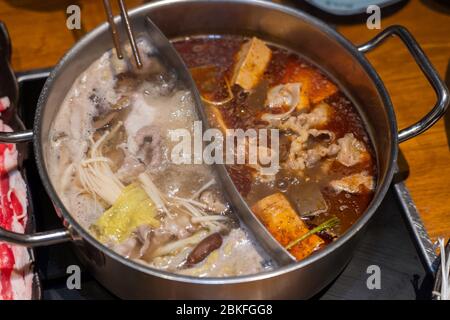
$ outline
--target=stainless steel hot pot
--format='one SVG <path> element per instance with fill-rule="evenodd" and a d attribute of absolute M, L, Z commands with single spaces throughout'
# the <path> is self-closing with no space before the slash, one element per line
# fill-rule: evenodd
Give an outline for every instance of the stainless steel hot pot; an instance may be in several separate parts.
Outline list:
<path fill-rule="evenodd" d="M 304 13 L 279 5 L 264 1 L 226 0 L 213 1 L 201 0 L 173 1 L 151 3 L 129 12 L 137 34 L 144 31 L 143 19 L 147 14 L 170 39 L 195 34 L 236 34 L 255 35 L 298 51 L 320 66 L 345 89 L 356 104 L 366 125 L 375 148 L 378 165 L 378 182 L 374 198 L 364 214 L 355 225 L 336 241 L 321 251 L 300 262 L 269 272 L 247 276 L 227 278 L 198 278 L 183 276 L 151 269 L 119 256 L 98 242 L 84 230 L 72 217 L 58 197 L 49 179 L 43 152 L 47 139 L 50 126 L 67 92 L 78 75 L 112 45 L 107 23 L 101 25 L 77 43 L 61 60 L 50 75 L 40 96 L 33 130 L 15 133 L 1 133 L 0 140 L 6 142 L 21 142 L 33 140 L 36 162 L 44 185 L 65 225 L 66 229 L 27 235 L 22 235 L 0 230 L 0 240 L 28 246 L 43 246 L 72 240 L 76 251 L 87 268 L 104 286 L 120 297 L 127 298 L 157 298 L 161 299 L 180 298 L 229 298 L 233 299 L 250 298 L 258 299 L 273 298 L 278 299 L 309 298 L 326 286 L 341 272 L 348 262 L 367 224 L 382 200 L 392 180 L 397 156 L 398 143 L 414 137 L 432 126 L 445 112 L 449 97 L 448 91 L 425 55 L 408 31 L 400 26 L 389 27 L 364 45 L 357 47 L 324 23 Z M 397 125 L 390 97 L 376 72 L 363 54 L 375 48 L 392 35 L 398 36 L 411 53 L 436 92 L 438 102 L 423 119 L 407 128 L 397 132 Z"/>

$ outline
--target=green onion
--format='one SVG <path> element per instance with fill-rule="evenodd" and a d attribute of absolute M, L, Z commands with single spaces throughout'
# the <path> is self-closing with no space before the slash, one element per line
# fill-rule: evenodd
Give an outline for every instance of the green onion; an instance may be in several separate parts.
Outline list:
<path fill-rule="evenodd" d="M 296 245 L 310 236 L 323 230 L 331 228 L 338 224 L 341 221 L 336 217 L 334 217 L 324 222 L 318 226 L 312 229 L 297 239 L 292 241 L 285 248 L 288 250 L 292 248 L 292 247 Z"/>

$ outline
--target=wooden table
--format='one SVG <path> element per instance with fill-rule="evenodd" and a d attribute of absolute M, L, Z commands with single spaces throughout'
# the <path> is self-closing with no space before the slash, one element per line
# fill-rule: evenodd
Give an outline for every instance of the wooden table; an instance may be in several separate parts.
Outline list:
<path fill-rule="evenodd" d="M 18 71 L 53 66 L 65 52 L 84 34 L 105 20 L 101 0 L 3 0 L 0 4 L 0 17 L 8 26 L 13 41 L 13 67 Z M 418 137 L 402 144 L 401 148 L 410 166 L 410 175 L 407 181 L 407 185 L 430 235 L 434 240 L 439 236 L 450 237 L 450 161 L 449 142 L 446 135 L 444 122 L 442 119 L 430 130 Z M 368 55 L 370 60 L 384 81 L 390 93 L 396 110 L 399 126 L 404 127 L 416 121 L 429 110 L 435 101 L 434 93 L 407 51 L 398 39 L 392 39 Z M 438 2 L 413 0 L 382 16 L 382 28 L 395 24 L 404 25 L 412 32 L 442 77 L 444 77 L 450 56 L 450 7 L 441 7 Z M 336 25 L 338 30 L 356 44 L 364 43 L 380 31 L 368 30 L 362 20 L 331 19 L 327 21 Z M 82 31 L 69 31 L 66 27 L 66 8 L 71 4 L 80 5 L 82 14 Z M 146 1 L 140 0 L 126 0 L 130 8 Z M 291 0 L 290 4 L 310 9 Z"/>

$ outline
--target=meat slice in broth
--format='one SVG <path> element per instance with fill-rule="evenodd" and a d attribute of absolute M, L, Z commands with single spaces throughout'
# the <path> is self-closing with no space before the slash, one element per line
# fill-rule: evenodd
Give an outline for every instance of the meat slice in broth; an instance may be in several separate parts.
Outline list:
<path fill-rule="evenodd" d="M 365 170 L 364 172 L 360 173 L 356 173 L 345 177 L 341 179 L 331 181 L 330 184 L 338 193 L 343 191 L 354 194 L 366 192 L 372 192 L 374 188 L 374 181 L 373 177 L 369 175 Z"/>

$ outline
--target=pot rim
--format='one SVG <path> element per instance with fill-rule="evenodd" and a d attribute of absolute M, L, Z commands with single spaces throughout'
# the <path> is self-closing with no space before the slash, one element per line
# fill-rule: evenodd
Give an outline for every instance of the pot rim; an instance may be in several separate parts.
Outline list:
<path fill-rule="evenodd" d="M 342 47 L 354 56 L 370 77 L 376 86 L 381 97 L 390 121 L 389 125 L 391 132 L 392 140 L 386 173 L 381 184 L 377 185 L 378 189 L 367 209 L 357 222 L 333 243 L 305 259 L 270 271 L 265 271 L 255 274 L 227 277 L 208 277 L 202 278 L 177 274 L 149 267 L 124 257 L 114 252 L 98 241 L 83 228 L 70 214 L 57 194 L 50 181 L 44 161 L 41 136 L 42 113 L 47 101 L 48 95 L 51 90 L 55 79 L 66 62 L 78 49 L 109 27 L 107 22 L 103 23 L 87 34 L 68 51 L 53 69 L 44 85 L 39 98 L 34 123 L 34 141 L 35 159 L 42 182 L 52 201 L 60 208 L 64 220 L 68 222 L 69 226 L 74 228 L 75 232 L 91 245 L 113 259 L 129 267 L 146 274 L 164 279 L 188 283 L 209 285 L 210 284 L 231 284 L 251 282 L 275 277 L 304 267 L 324 258 L 332 252 L 342 246 L 360 231 L 368 222 L 378 208 L 386 193 L 392 180 L 394 172 L 394 163 L 397 156 L 397 149 L 398 141 L 396 120 L 392 104 L 388 93 L 381 79 L 373 67 L 362 53 L 358 51 L 357 47 L 342 35 L 320 20 L 302 11 L 283 5 L 262 0 L 226 0 L 228 2 L 260 7 L 284 13 L 305 21 L 337 40 Z M 223 3 L 225 0 L 163 0 L 141 5 L 129 12 L 130 17 L 152 9 L 184 3 Z"/>

